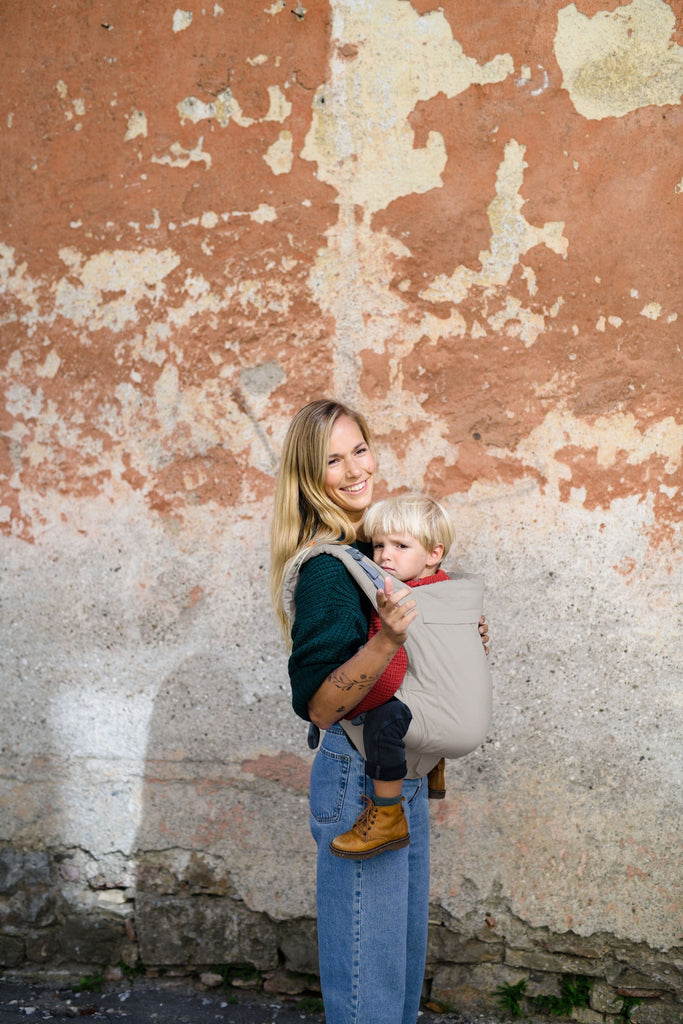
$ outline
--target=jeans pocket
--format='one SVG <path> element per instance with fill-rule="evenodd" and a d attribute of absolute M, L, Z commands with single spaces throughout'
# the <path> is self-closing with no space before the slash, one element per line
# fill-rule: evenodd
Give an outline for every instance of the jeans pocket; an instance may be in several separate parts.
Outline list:
<path fill-rule="evenodd" d="M 319 823 L 332 823 L 340 820 L 350 773 L 351 756 L 326 750 L 324 746 L 319 749 L 312 766 L 310 781 L 310 809 L 312 817 Z"/>

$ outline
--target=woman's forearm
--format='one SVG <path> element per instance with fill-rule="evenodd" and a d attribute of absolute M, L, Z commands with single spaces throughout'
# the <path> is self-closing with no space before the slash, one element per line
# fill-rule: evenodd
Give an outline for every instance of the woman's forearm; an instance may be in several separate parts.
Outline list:
<path fill-rule="evenodd" d="M 401 645 L 388 637 L 381 630 L 371 638 L 353 657 L 333 671 L 324 681 L 308 703 L 308 710 L 311 721 L 321 729 L 327 729 L 346 715 L 356 706 L 372 687 L 387 667 Z"/>

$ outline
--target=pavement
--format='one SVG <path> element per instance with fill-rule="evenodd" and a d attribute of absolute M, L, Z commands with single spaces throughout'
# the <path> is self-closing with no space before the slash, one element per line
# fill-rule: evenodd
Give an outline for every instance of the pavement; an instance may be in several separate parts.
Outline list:
<path fill-rule="evenodd" d="M 70 987 L 10 980 L 0 977 L 0 1024 L 24 1024 L 42 1021 L 60 1021 L 83 1016 L 94 1022 L 109 1022 L 113 1024 L 302 1024 L 324 1024 L 324 1014 L 300 998 L 276 997 L 259 992 L 228 989 L 210 990 L 193 985 L 187 978 L 181 982 L 137 978 L 133 980 L 105 984 L 99 992 L 90 991 L 76 992 Z M 469 1016 L 455 1012 L 438 1014 L 426 1010 L 420 1015 L 419 1024 L 501 1024 L 502 1017 Z"/>

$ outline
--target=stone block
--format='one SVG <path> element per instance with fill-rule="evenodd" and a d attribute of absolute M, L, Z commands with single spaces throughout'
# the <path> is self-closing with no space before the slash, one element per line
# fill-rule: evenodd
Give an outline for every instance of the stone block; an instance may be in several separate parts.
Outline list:
<path fill-rule="evenodd" d="M 484 942 L 439 925 L 432 925 L 429 930 L 428 958 L 430 962 L 472 963 L 495 962 L 502 960 L 504 949 L 503 941 L 495 937 Z"/>
<path fill-rule="evenodd" d="M 504 943 L 485 943 L 472 939 L 462 945 L 458 953 L 457 962 L 466 964 L 489 963 L 501 962 L 504 955 Z"/>
<path fill-rule="evenodd" d="M 608 974 L 608 981 L 612 983 L 629 973 L 650 979 L 650 983 L 666 991 L 676 993 L 678 999 L 683 999 L 683 950 L 674 948 L 667 953 L 660 953 L 644 945 L 629 945 L 619 942 L 613 948 L 613 954 L 617 962 L 611 968 Z"/>
<path fill-rule="evenodd" d="M 625 970 L 612 970 L 607 973 L 607 980 L 616 989 L 628 990 L 628 995 L 631 991 L 638 996 L 656 996 L 665 992 L 673 993 L 678 996 L 683 995 L 680 975 L 676 970 L 663 971 L 655 969 L 652 974 L 630 969 Z"/>
<path fill-rule="evenodd" d="M 11 892 L 19 882 L 22 874 L 22 856 L 21 852 L 10 847 L 5 847 L 0 850 L 0 892 L 5 893 Z"/>
<path fill-rule="evenodd" d="M 605 1014 L 617 1014 L 622 1004 L 622 1000 L 617 994 L 615 989 L 603 981 L 598 980 L 591 986 L 590 999 L 590 1006 L 597 1012 Z"/>
<path fill-rule="evenodd" d="M 55 930 L 40 930 L 29 932 L 26 936 L 26 958 L 33 963 L 48 964 L 52 962 L 57 958 L 58 952 L 58 937 Z"/>
<path fill-rule="evenodd" d="M 184 895 L 209 894 L 219 896 L 234 894 L 227 866 L 222 858 L 194 851 L 179 850 L 150 851 L 140 856 L 138 863 L 138 890 L 163 895 Z"/>
<path fill-rule="evenodd" d="M 292 974 L 285 970 L 279 970 L 264 975 L 263 986 L 264 991 L 270 993 L 293 996 L 300 995 L 308 990 L 308 985 L 307 980 L 304 976 L 297 974 Z"/>
<path fill-rule="evenodd" d="M 200 976 L 200 983 L 209 989 L 222 987 L 224 980 L 222 975 L 212 972 L 203 972 Z"/>
<path fill-rule="evenodd" d="M 608 972 L 607 979 L 615 989 L 632 990 L 624 994 L 640 997 L 649 995 L 654 996 L 660 995 L 663 987 L 654 980 L 651 975 L 633 970 L 623 970 L 619 972 Z"/>
<path fill-rule="evenodd" d="M 434 962 L 457 962 L 457 954 L 465 940 L 464 936 L 448 927 L 440 924 L 430 924 L 429 930 L 427 959 Z"/>
<path fill-rule="evenodd" d="M 591 959 L 559 954 L 552 954 L 537 950 L 506 949 L 505 962 L 508 966 L 551 973 L 575 974 L 581 976 L 603 976 L 605 966 Z"/>
<path fill-rule="evenodd" d="M 50 858 L 47 851 L 24 851 L 15 849 L 11 847 L 0 848 L 0 892 L 8 893 L 18 889 L 40 885 L 47 886 L 51 881 Z"/>
<path fill-rule="evenodd" d="M 528 976 L 525 994 L 531 997 L 541 996 L 558 997 L 561 995 L 559 980 L 559 976 L 555 975 L 539 973 Z"/>
<path fill-rule="evenodd" d="M 473 967 L 459 964 L 449 964 L 436 968 L 432 982 L 430 1000 L 446 1007 L 455 1006 L 459 1009 L 472 1013 L 490 1013 L 499 1009 L 499 1004 L 494 991 L 503 984 L 515 984 L 527 975 L 498 964 L 484 964 Z"/>
<path fill-rule="evenodd" d="M 549 933 L 543 942 L 543 946 L 548 952 L 595 959 L 601 958 L 609 954 L 610 945 L 608 937 L 604 935 L 593 935 L 585 938 L 572 932 L 560 933 L 562 934 Z"/>
<path fill-rule="evenodd" d="M 25 909 L 25 918 L 27 923 L 40 927 L 46 927 L 55 923 L 57 919 L 58 900 L 54 893 L 50 891 L 39 890 L 26 892 Z"/>
<path fill-rule="evenodd" d="M 653 1002 L 643 1002 L 630 1011 L 630 1024 L 679 1024 L 683 1019 L 683 1003 L 667 1000 L 658 1000 Z"/>
<path fill-rule="evenodd" d="M 572 1012 L 572 1020 L 580 1024 L 603 1024 L 604 1020 L 603 1015 L 588 1007 L 576 1007 Z"/>
<path fill-rule="evenodd" d="M 127 967 L 132 969 L 137 967 L 140 958 L 139 953 L 139 946 L 133 942 L 125 942 L 120 949 L 120 958 L 122 963 Z"/>
<path fill-rule="evenodd" d="M 175 897 L 159 897 L 143 894 L 136 900 L 136 926 L 142 962 L 152 965 L 184 964 L 189 965 L 247 963 L 260 970 L 273 969 L 278 963 L 276 928 L 266 915 L 252 912 L 242 904 L 227 897 L 221 898 L 198 896 L 185 898 Z"/>
<path fill-rule="evenodd" d="M 39 926 L 52 924 L 55 919 L 55 900 L 51 893 L 40 890 L 19 890 L 12 895 L 7 902 L 3 903 L 0 912 L 5 927 L 21 930 L 27 926 Z"/>
<path fill-rule="evenodd" d="M 23 940 L 17 936 L 4 934 L 0 934 L 0 966 L 5 967 L 16 967 L 23 961 L 25 953 Z"/>
<path fill-rule="evenodd" d="M 69 916 L 58 930 L 58 945 L 60 957 L 62 961 L 103 966 L 118 961 L 120 948 L 125 938 L 125 929 L 122 925 L 105 918 L 100 918 L 83 914 Z"/>
<path fill-rule="evenodd" d="M 304 974 L 318 974 L 318 949 L 316 920 L 307 918 L 302 918 L 294 921 L 282 922 L 277 925 L 278 944 L 284 958 L 284 965 L 287 970 Z"/>

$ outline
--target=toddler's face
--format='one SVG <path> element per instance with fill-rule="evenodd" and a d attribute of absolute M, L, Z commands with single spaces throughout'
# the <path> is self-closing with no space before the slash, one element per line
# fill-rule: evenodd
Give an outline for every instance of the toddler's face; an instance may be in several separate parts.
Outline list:
<path fill-rule="evenodd" d="M 396 579 L 403 581 L 423 578 L 433 574 L 443 552 L 440 544 L 434 552 L 428 552 L 420 542 L 407 533 L 394 533 L 392 534 L 374 534 L 372 539 L 373 545 L 373 560 Z"/>

